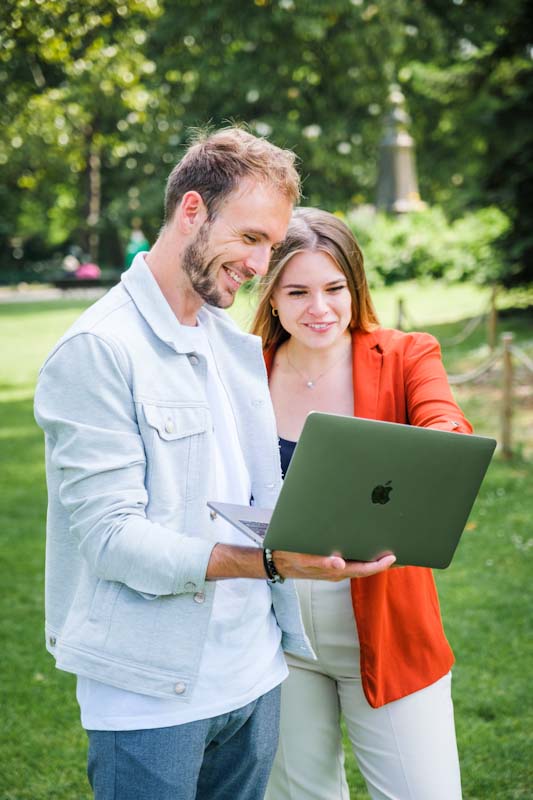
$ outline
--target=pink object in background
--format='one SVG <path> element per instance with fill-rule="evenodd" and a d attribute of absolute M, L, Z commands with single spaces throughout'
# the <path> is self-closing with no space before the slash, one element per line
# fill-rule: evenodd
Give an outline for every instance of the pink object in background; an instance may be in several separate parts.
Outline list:
<path fill-rule="evenodd" d="M 80 265 L 75 272 L 75 277 L 78 279 L 85 279 L 83 280 L 91 279 L 98 280 L 101 276 L 101 271 L 98 265 L 89 262 Z"/>

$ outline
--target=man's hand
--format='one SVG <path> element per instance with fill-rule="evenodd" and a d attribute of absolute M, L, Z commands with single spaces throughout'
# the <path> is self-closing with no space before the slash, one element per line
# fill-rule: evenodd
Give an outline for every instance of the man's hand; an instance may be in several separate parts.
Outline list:
<path fill-rule="evenodd" d="M 365 562 L 345 560 L 338 554 L 327 557 L 276 550 L 273 554 L 273 559 L 279 574 L 286 578 L 338 581 L 349 578 L 366 577 L 385 571 L 392 566 L 396 560 L 394 555 L 387 555 L 370 562 Z"/>
<path fill-rule="evenodd" d="M 347 561 L 337 554 L 322 556 L 275 550 L 273 556 L 276 568 L 283 578 L 307 579 L 337 581 L 358 577 L 365 577 L 382 572 L 389 568 L 396 560 L 394 555 L 384 556 L 377 560 L 369 562 Z M 206 575 L 207 580 L 242 577 L 247 578 L 266 578 L 264 568 L 261 548 L 233 546 L 219 543 L 213 548 Z"/>

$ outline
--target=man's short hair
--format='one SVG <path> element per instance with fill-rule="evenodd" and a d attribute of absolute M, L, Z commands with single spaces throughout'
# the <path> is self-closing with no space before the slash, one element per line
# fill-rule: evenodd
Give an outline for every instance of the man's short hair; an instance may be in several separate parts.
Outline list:
<path fill-rule="evenodd" d="M 169 222 L 184 194 L 189 191 L 197 191 L 205 203 L 210 221 L 214 217 L 223 200 L 237 187 L 241 180 L 249 177 L 273 186 L 294 205 L 300 197 L 300 179 L 295 166 L 296 156 L 292 151 L 279 148 L 263 138 L 256 136 L 241 128 L 229 127 L 212 133 L 202 131 L 197 134 L 183 157 L 174 168 L 168 178 L 165 197 L 165 223 Z"/>

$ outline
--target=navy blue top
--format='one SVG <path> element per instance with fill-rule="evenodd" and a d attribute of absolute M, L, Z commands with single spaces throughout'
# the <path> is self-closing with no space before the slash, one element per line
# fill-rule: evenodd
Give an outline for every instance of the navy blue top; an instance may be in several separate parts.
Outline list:
<path fill-rule="evenodd" d="M 279 442 L 282 474 L 282 478 L 284 478 L 288 468 L 297 443 L 293 441 L 287 440 L 279 437 Z"/>

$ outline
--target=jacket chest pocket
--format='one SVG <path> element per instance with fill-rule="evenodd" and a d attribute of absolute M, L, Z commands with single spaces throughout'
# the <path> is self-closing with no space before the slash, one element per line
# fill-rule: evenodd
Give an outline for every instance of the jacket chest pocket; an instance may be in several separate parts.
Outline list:
<path fill-rule="evenodd" d="M 147 475 L 146 480 L 151 504 L 156 502 L 160 508 L 171 509 L 181 500 L 194 500 L 206 489 L 200 482 L 207 479 L 209 410 L 203 407 L 187 407 L 142 403 L 144 420 L 148 428 L 147 455 Z"/>

